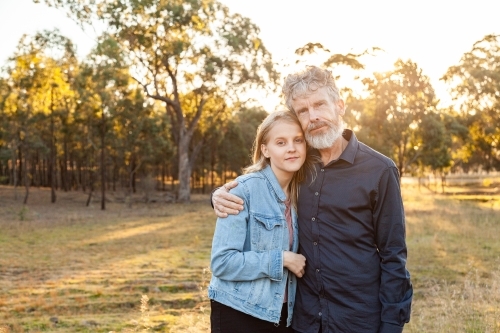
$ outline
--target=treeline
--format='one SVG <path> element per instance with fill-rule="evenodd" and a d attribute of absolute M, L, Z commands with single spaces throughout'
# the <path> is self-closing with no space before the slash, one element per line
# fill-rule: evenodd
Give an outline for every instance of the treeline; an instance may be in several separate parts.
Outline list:
<path fill-rule="evenodd" d="M 4 75 L 0 80 L 0 108 L 1 120 L 0 143 L 0 183 L 25 187 L 24 202 L 28 201 L 30 186 L 52 187 L 52 202 L 56 201 L 56 190 L 81 190 L 87 192 L 90 200 L 93 195 L 101 196 L 104 209 L 106 191 L 125 191 L 128 196 L 137 191 L 137 179 L 141 179 L 141 191 L 147 188 L 175 192 L 178 187 L 179 174 L 178 151 L 179 138 L 170 109 L 165 112 L 165 104 L 150 98 L 130 74 L 130 67 L 124 65 L 117 46 L 111 39 L 104 40 L 82 63 L 76 57 L 72 42 L 56 31 L 46 31 L 32 36 L 23 37 L 15 53 L 3 70 Z M 204 192 L 225 181 L 226 175 L 241 172 L 241 166 L 248 163 L 253 136 L 258 125 L 267 114 L 263 109 L 242 106 L 229 108 L 222 98 L 215 97 L 206 102 L 205 111 L 193 132 L 189 147 L 191 159 L 189 176 L 191 189 Z M 187 111 L 198 102 L 186 97 L 183 102 Z M 187 112 L 187 121 L 194 117 Z"/>
<path fill-rule="evenodd" d="M 106 191 L 124 191 L 130 196 L 138 187 L 172 191 L 177 201 L 189 201 L 191 190 L 206 191 L 224 182 L 226 176 L 235 176 L 250 160 L 249 155 L 256 128 L 266 114 L 263 109 L 248 103 L 245 93 L 253 89 L 276 91 L 282 79 L 276 70 L 271 56 L 258 36 L 259 29 L 252 22 L 215 1 L 142 1 L 44 0 L 47 5 L 59 7 L 83 25 L 101 21 L 107 28 L 88 56 L 81 60 L 76 57 L 73 43 L 58 31 L 45 31 L 32 36 L 24 36 L 12 56 L 2 69 L 0 80 L 0 183 L 24 187 L 27 202 L 30 186 L 51 187 L 53 202 L 57 200 L 56 190 L 83 190 L 91 196 L 98 192 L 104 210 Z M 347 89 L 344 93 L 348 107 L 346 121 L 361 140 L 394 159 L 403 175 L 433 172 L 444 174 L 455 171 L 500 170 L 500 121 L 500 36 L 489 35 L 475 44 L 456 66 L 452 66 L 443 77 L 449 84 L 454 99 L 460 102 L 456 108 L 440 109 L 431 84 L 418 65 L 410 60 L 396 62 L 393 70 L 361 79 L 365 89 L 361 96 Z M 363 57 L 375 52 L 377 48 L 357 54 L 332 54 L 319 43 L 309 43 L 295 52 L 302 59 L 311 53 L 323 52 L 326 57 L 323 66 L 331 67 L 344 66 L 361 70 Z"/>

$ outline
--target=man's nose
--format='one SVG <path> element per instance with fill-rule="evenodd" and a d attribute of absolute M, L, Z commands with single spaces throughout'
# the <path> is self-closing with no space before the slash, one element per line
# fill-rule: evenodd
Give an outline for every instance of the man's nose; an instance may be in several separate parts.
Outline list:
<path fill-rule="evenodd" d="M 309 110 L 309 117 L 311 121 L 314 121 L 319 119 L 319 115 L 317 111 L 314 107 L 310 107 Z"/>

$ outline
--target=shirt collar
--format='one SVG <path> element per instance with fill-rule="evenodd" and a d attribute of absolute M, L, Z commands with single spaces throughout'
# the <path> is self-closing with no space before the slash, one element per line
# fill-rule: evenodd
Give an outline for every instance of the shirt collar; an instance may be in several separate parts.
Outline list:
<path fill-rule="evenodd" d="M 259 171 L 264 175 L 271 185 L 276 195 L 280 201 L 284 202 L 286 199 L 286 195 L 282 189 L 270 165 L 268 165 L 263 169 Z"/>
<path fill-rule="evenodd" d="M 342 159 L 351 164 L 353 164 L 359 144 L 359 142 L 353 131 L 348 129 L 345 129 L 342 135 L 348 142 L 348 143 L 344 150 L 339 158 L 340 159 Z"/>

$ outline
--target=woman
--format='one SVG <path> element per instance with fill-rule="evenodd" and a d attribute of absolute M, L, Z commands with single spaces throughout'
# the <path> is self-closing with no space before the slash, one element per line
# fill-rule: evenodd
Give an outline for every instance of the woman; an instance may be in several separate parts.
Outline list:
<path fill-rule="evenodd" d="M 211 301 L 211 329 L 213 333 L 280 332 L 294 332 L 290 327 L 294 302 L 296 283 L 296 277 L 302 277 L 305 266 L 305 257 L 296 253 L 298 248 L 298 237 L 296 207 L 299 182 L 304 178 L 305 169 L 312 170 L 310 161 L 306 163 L 306 144 L 302 129 L 295 115 L 288 111 L 276 111 L 268 116 L 258 128 L 253 149 L 253 164 L 246 168 L 244 174 L 236 179 L 239 185 L 230 192 L 244 199 L 244 210 L 237 215 L 232 215 L 217 220 L 212 247 L 211 261 L 212 277 L 208 290 Z"/>

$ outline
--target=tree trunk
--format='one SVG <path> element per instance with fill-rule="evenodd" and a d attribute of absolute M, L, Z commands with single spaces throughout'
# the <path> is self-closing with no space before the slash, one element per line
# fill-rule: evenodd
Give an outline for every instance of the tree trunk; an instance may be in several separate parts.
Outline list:
<path fill-rule="evenodd" d="M 16 149 L 14 147 L 12 150 L 12 174 L 14 189 L 14 199 L 17 200 L 17 172 L 16 167 L 17 169 Z"/>
<path fill-rule="evenodd" d="M 22 149 L 23 147 L 22 142 L 18 147 L 18 159 L 19 163 L 18 172 L 17 178 L 20 185 L 23 183 L 23 154 Z"/>
<path fill-rule="evenodd" d="M 89 177 L 89 194 L 86 203 L 87 208 L 90 204 L 93 192 L 93 174 L 92 165 L 90 165 L 88 169 Z"/>
<path fill-rule="evenodd" d="M 131 187 L 132 193 L 136 193 L 136 173 L 134 172 L 132 172 L 131 179 Z M 135 158 L 134 158 L 131 164 L 132 168 L 132 170 L 135 170 L 136 168 L 135 162 Z"/>
<path fill-rule="evenodd" d="M 101 144 L 101 210 L 105 210 L 105 191 L 106 179 L 106 175 L 105 168 L 106 170 L 105 161 L 105 134 L 106 130 L 105 125 L 105 119 L 104 108 L 102 112 Z"/>
<path fill-rule="evenodd" d="M 27 204 L 29 195 L 30 179 L 30 178 L 28 175 L 28 167 L 27 158 L 25 159 L 24 168 L 24 174 L 25 190 L 25 195 L 23 203 L 26 204 Z"/>
<path fill-rule="evenodd" d="M 446 181 L 446 175 L 445 173 L 441 171 L 440 173 L 441 179 L 441 183 L 442 191 L 443 195 L 445 193 Z"/>
<path fill-rule="evenodd" d="M 51 139 L 50 160 L 50 171 L 51 193 L 51 203 L 55 203 L 56 201 L 55 184 L 56 179 L 55 164 L 56 163 L 55 158 L 55 145 L 54 130 L 53 107 L 53 90 L 52 88 L 51 97 L 51 106 L 50 127 Z"/>
<path fill-rule="evenodd" d="M 61 164 L 61 171 L 62 187 L 65 192 L 67 192 L 69 188 L 69 185 L 70 181 L 68 175 L 68 167 L 67 163 L 68 159 L 68 142 L 67 135 L 65 135 L 64 138 L 64 147 L 63 160 Z"/>
<path fill-rule="evenodd" d="M 161 191 L 165 192 L 165 182 L 166 178 L 165 180 L 166 168 L 166 163 L 162 163 L 162 167 L 161 182 L 162 186 L 161 184 Z"/>
<path fill-rule="evenodd" d="M 189 139 L 184 135 L 181 139 L 179 143 L 178 151 L 179 159 L 179 185 L 177 199 L 178 202 L 190 202 L 190 190 L 191 168 L 191 164 L 189 160 Z"/>

